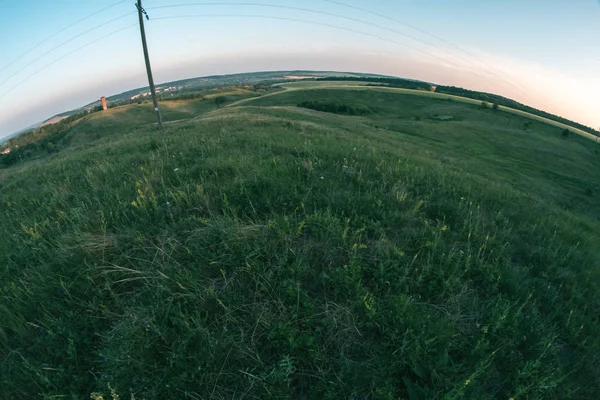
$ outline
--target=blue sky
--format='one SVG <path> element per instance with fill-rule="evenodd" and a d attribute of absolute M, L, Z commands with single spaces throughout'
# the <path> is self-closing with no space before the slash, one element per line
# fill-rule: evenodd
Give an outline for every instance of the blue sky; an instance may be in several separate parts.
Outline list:
<path fill-rule="evenodd" d="M 145 0 L 144 5 L 151 17 L 146 26 L 152 62 L 156 83 L 202 75 L 285 69 L 339 70 L 388 74 L 498 93 L 594 127 L 600 128 L 600 27 L 600 2 L 596 0 L 341 0 L 336 2 L 372 11 L 382 16 L 322 0 L 233 1 Z M 62 112 L 90 102 L 100 97 L 147 85 L 133 0 L 1 0 L 0 5 L 0 137 Z M 302 8 L 307 10 L 287 9 L 268 5 Z M 95 15 L 72 25 L 90 14 Z M 181 7 L 164 7 L 185 4 Z"/>

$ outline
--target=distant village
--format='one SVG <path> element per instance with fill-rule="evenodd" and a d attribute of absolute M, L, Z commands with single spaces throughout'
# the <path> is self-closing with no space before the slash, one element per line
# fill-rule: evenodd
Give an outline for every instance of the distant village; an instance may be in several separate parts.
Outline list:
<path fill-rule="evenodd" d="M 173 92 L 177 90 L 182 90 L 184 86 L 172 86 L 164 88 L 162 87 L 157 87 L 156 90 L 157 94 L 171 92 Z M 149 96 L 151 95 L 151 91 L 147 91 L 130 97 L 130 100 L 136 100 L 137 98 Z"/>

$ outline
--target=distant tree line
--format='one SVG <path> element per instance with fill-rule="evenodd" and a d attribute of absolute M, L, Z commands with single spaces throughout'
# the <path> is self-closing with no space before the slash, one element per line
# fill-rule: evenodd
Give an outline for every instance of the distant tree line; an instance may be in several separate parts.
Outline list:
<path fill-rule="evenodd" d="M 600 133 L 592 128 L 556 115 L 525 105 L 513 100 L 498 95 L 487 93 L 474 91 L 458 87 L 450 86 L 437 85 L 434 92 L 479 100 L 483 103 L 490 103 L 493 109 L 497 110 L 500 106 L 504 106 L 532 114 L 575 127 L 581 130 L 600 137 Z M 318 81 L 351 81 L 366 82 L 388 86 L 409 89 L 431 91 L 433 90 L 433 85 L 429 83 L 398 78 L 360 77 L 325 77 L 315 79 Z"/>
<path fill-rule="evenodd" d="M 55 123 L 41 126 L 30 131 L 19 135 L 9 140 L 7 146 L 12 148 L 19 146 L 23 146 L 31 143 L 40 141 L 43 137 L 51 136 L 69 129 L 74 126 L 75 122 L 92 113 L 98 111 L 97 108 L 89 110 L 85 110 L 75 114 L 73 114 Z M 99 110 L 102 110 L 101 105 Z"/>
<path fill-rule="evenodd" d="M 497 95 L 488 93 L 473 91 L 458 87 L 450 86 L 437 86 L 435 92 L 474 99 L 493 104 L 493 108 L 497 109 L 499 105 L 504 106 L 522 111 L 575 127 L 581 130 L 598 136 L 600 134 L 597 131 L 589 127 L 567 119 L 520 103 L 516 101 Z"/>
<path fill-rule="evenodd" d="M 8 166 L 24 160 L 30 159 L 45 154 L 51 154 L 59 151 L 64 145 L 64 143 L 60 143 L 70 131 L 66 130 L 57 132 L 53 134 L 41 137 L 37 140 L 18 147 L 11 148 L 11 152 L 0 156 L 0 166 Z"/>
<path fill-rule="evenodd" d="M 360 116 L 367 115 L 373 112 L 371 109 L 363 105 L 354 105 L 342 103 L 336 100 L 328 101 L 330 100 L 316 100 L 314 101 L 305 101 L 298 104 L 298 107 L 306 108 L 324 112 L 347 115 Z"/>

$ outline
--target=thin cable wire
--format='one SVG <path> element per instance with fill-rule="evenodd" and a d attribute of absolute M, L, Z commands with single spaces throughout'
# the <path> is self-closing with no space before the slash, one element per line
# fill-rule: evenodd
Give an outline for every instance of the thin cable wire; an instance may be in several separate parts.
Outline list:
<path fill-rule="evenodd" d="M 128 16 L 136 12 L 129 12 L 120 16 L 93 27 L 65 41 L 51 49 L 47 51 L 40 56 L 31 61 L 27 64 L 6 78 L 0 83 L 0 87 L 4 85 L 7 81 L 41 59 L 42 58 L 69 43 L 90 32 L 103 27 L 108 24 Z"/>
<path fill-rule="evenodd" d="M 355 29 L 337 26 L 335 25 L 324 23 L 295 18 L 281 17 L 261 15 L 251 14 L 196 14 L 198 15 L 188 14 L 189 15 L 170 16 L 166 17 L 152 18 L 152 20 L 158 20 L 184 18 L 205 17 L 238 17 L 259 18 L 298 22 L 328 27 L 330 28 L 347 31 L 374 38 L 408 48 L 421 53 L 438 59 L 442 61 L 453 65 L 459 67 L 459 66 L 443 58 L 431 53 L 397 41 L 361 31 Z M 477 73 L 469 70 L 473 74 L 484 80 L 488 80 L 488 78 Z"/>
<path fill-rule="evenodd" d="M 318 25 L 371 37 L 387 42 L 402 46 L 459 67 L 461 67 L 437 55 L 400 42 L 354 29 L 342 27 L 330 24 L 311 21 L 302 19 L 251 14 L 247 15 L 241 14 L 201 14 L 197 15 L 187 15 L 153 18 L 153 20 L 184 18 L 227 17 L 236 17 L 259 18 L 298 22 Z M 216 3 L 193 3 L 162 6 L 148 8 L 148 10 L 189 6 L 212 5 L 260 6 L 264 7 L 281 8 L 314 13 L 331 16 L 365 24 L 392 32 L 415 40 L 425 44 L 439 49 L 438 47 L 414 37 L 392 29 L 355 18 L 347 17 L 331 13 L 318 11 L 305 8 L 257 3 L 226 3 L 222 2 Z M 70 52 L 46 66 L 36 71 L 4 93 L 0 97 L 1 98 L 14 89 L 49 66 L 54 64 L 69 55 L 79 50 L 104 38 L 131 27 L 130 26 L 111 33 L 78 48 Z M 23 69 L 29 66 L 43 57 L 70 42 L 106 24 L 125 17 L 133 13 L 128 13 L 92 28 L 62 43 L 26 65 Z M 485 80 L 489 79 L 471 70 L 468 71 Z M 19 72 L 18 71 L 0 83 L 0 86 Z M 104 10 L 124 2 L 122 1 L 102 10 Z M 327 0 L 323 0 L 330 2 L 343 5 L 345 4 Z M 362 10 L 379 16 L 382 16 L 367 10 Z M 394 20 L 396 22 L 401 23 L 400 21 Z M 393 18 L 385 17 L 391 20 Z M 352 6 L 347 7 L 357 8 Z"/>
<path fill-rule="evenodd" d="M 343 19 L 364 24 L 389 31 L 443 51 L 445 49 L 415 37 L 393 29 L 356 18 L 348 17 L 337 14 L 298 7 L 276 5 L 261 3 L 219 2 L 206 2 L 202 3 L 197 3 L 177 4 L 147 8 L 150 10 L 191 6 L 227 5 L 242 6 L 252 6 L 276 8 L 307 12 Z M 459 68 L 463 67 L 430 52 L 402 43 L 379 36 L 348 28 L 344 28 L 329 24 L 321 23 L 322 26 L 327 26 L 336 29 L 340 29 L 369 36 L 399 45 L 403 46 Z M 26 65 L 21 70 L 26 68 L 57 49 L 74 40 L 106 24 L 127 16 L 132 13 L 128 13 L 92 28 L 64 42 L 43 54 Z M 22 71 L 18 71 L 0 82 L 0 87 L 10 79 Z M 476 72 L 466 68 L 468 71 L 482 79 L 488 80 L 490 79 Z M 318 24 L 311 21 L 296 19 L 299 22 Z M 125 1 L 122 1 L 105 8 L 111 8 Z M 518 90 L 519 89 L 505 81 L 503 81 L 507 84 Z M 458 58 L 465 59 L 450 53 L 448 53 Z M 369 12 L 367 9 L 363 11 Z M 483 72 L 489 73 L 487 70 Z M 233 14 L 228 15 L 233 16 Z"/>
<path fill-rule="evenodd" d="M 221 14 L 192 14 L 171 16 L 152 18 L 153 21 L 159 20 L 187 18 L 228 17 L 240 17 L 269 19 L 296 22 L 300 22 L 315 25 L 323 26 L 355 33 L 374 38 L 391 43 L 412 49 L 413 50 L 439 59 L 445 62 L 448 61 L 441 58 L 436 55 L 411 46 L 406 44 L 389 39 L 373 34 L 368 33 L 350 28 L 342 27 L 330 24 L 295 18 L 263 15 L 261 14 L 243 14 L 223 13 Z"/>
<path fill-rule="evenodd" d="M 252 2 L 204 2 L 202 3 L 196 3 L 174 4 L 147 8 L 147 10 L 153 10 L 171 8 L 177 8 L 191 6 L 250 6 L 274 8 L 305 12 L 343 19 L 354 22 L 356 22 L 394 33 L 403 36 L 439 50 L 470 64 L 499 81 L 500 81 L 525 95 L 530 101 L 532 100 L 524 90 L 516 86 L 487 70 L 460 56 L 441 47 L 416 37 L 382 25 L 359 19 L 328 12 L 299 7 Z M 421 50 L 411 46 L 405 45 L 407 47 L 450 64 L 455 67 L 460 68 L 464 68 L 468 71 L 485 80 L 489 80 L 495 83 L 493 79 L 485 77 L 469 68 L 455 63 L 444 58 L 429 52 Z M 365 12 L 371 13 L 370 11 L 351 6 L 347 6 L 358 9 Z M 424 33 L 426 32 L 406 24 L 405 25 Z M 393 20 L 396 22 L 403 24 L 401 21 Z M 428 35 L 437 38 L 436 36 L 430 34 Z M 333 3 L 344 5 L 343 3 Z"/>
<path fill-rule="evenodd" d="M 136 23 L 125 27 L 114 31 L 108 34 L 87 43 L 73 50 L 41 68 L 34 72 L 18 83 L 9 89 L 0 96 L 0 100 L 6 95 L 34 76 L 60 61 L 76 52 L 81 50 L 93 44 L 125 30 L 126 30 L 139 25 Z"/>
<path fill-rule="evenodd" d="M 415 26 L 385 15 L 363 8 L 347 4 L 339 1 L 333 0 L 322 0 L 322 1 L 353 9 L 383 18 L 404 26 L 405 26 L 424 34 L 442 42 L 453 47 L 470 56 L 477 59 L 477 57 L 469 52 L 454 44 L 440 37 L 435 35 Z"/>
<path fill-rule="evenodd" d="M 299 7 L 292 6 L 276 5 L 263 3 L 235 2 L 205 2 L 203 3 L 192 3 L 168 5 L 148 8 L 149 10 L 156 9 L 172 8 L 188 6 L 211 6 L 215 5 L 226 6 L 252 6 L 278 8 L 290 10 L 307 12 L 344 19 L 354 22 L 357 22 L 381 29 L 386 30 L 411 39 L 449 54 L 476 67 L 479 67 L 477 65 L 457 54 L 417 37 L 374 23 L 363 20 L 334 13 Z"/>
<path fill-rule="evenodd" d="M 437 46 L 410 35 L 408 35 L 393 29 L 366 21 L 354 18 L 331 13 L 304 8 L 289 6 L 276 5 L 260 3 L 219 2 L 207 2 L 203 3 L 195 3 L 179 4 L 153 7 L 147 9 L 150 10 L 181 7 L 190 6 L 210 6 L 215 5 L 224 6 L 253 6 L 275 8 L 300 11 L 334 17 L 364 24 L 392 32 L 406 37 L 443 51 L 443 49 Z M 406 44 L 400 44 L 413 50 L 437 59 L 458 68 L 462 68 L 462 66 L 430 52 L 422 50 Z M 485 80 L 489 80 L 490 79 L 472 70 L 467 68 L 468 71 Z M 377 38 L 382 39 L 378 35 Z"/>
<path fill-rule="evenodd" d="M 176 8 L 188 6 L 252 6 L 261 7 L 276 8 L 296 11 L 300 11 L 338 18 L 360 23 L 392 32 L 419 42 L 437 49 L 438 50 L 445 51 L 445 49 L 423 40 L 419 38 L 384 26 L 359 19 L 338 14 L 305 8 L 292 6 L 276 5 L 263 3 L 233 2 L 205 2 L 203 3 L 192 3 L 168 5 L 148 8 L 148 10 L 171 8 Z M 460 56 L 454 55 L 455 57 L 460 58 Z M 468 62 L 468 60 L 463 59 L 463 61 Z M 433 54 L 427 53 L 428 54 L 434 56 Z M 447 62 L 447 60 L 442 59 L 442 60 Z"/>
<path fill-rule="evenodd" d="M 527 93 L 527 90 L 521 86 L 516 86 L 490 71 L 494 69 L 503 74 L 507 73 L 499 68 L 491 66 L 483 60 L 470 52 L 451 42 L 415 26 L 385 15 L 360 7 L 351 5 L 335 0 L 322 0 L 325 2 L 356 10 L 382 18 L 410 28 L 444 43 L 456 49 L 482 63 L 486 66 L 487 70 L 480 66 L 472 62 L 461 57 L 461 59 L 485 71 L 499 80 L 519 91 L 531 100 Z M 445 50 L 443 50 L 451 54 L 455 54 Z"/>
<path fill-rule="evenodd" d="M 123 0 L 118 2 L 101 9 L 78 20 L 63 28 L 35 45 L 27 50 L 19 56 L 14 59 L 0 70 L 0 74 L 1 73 L 33 50 L 37 48 L 41 45 L 60 34 L 61 33 L 82 22 L 102 12 L 121 4 L 126 2 L 128 0 Z"/>

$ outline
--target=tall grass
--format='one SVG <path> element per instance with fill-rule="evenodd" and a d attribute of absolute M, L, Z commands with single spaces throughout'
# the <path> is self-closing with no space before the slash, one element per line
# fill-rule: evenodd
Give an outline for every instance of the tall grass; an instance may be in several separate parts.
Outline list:
<path fill-rule="evenodd" d="M 520 167 L 495 171 L 488 158 L 504 154 L 514 138 L 502 127 L 489 128 L 497 139 L 474 143 L 472 156 L 439 131 L 447 128 L 460 138 L 460 125 L 440 126 L 435 120 L 415 123 L 412 115 L 393 116 L 379 109 L 377 118 L 326 117 L 317 112 L 241 107 L 220 110 L 194 121 L 167 127 L 163 133 L 142 127 L 100 138 L 93 146 L 69 148 L 51 156 L 0 170 L 0 266 L 0 382 L 4 398 L 119 396 L 123 398 L 383 398 L 475 398 L 479 399 L 594 398 L 600 393 L 599 292 L 599 226 L 591 207 L 565 206 L 580 196 L 565 190 L 560 179 L 538 178 L 539 191 L 528 191 L 527 173 L 544 175 L 526 160 L 536 156 L 544 164 L 540 151 L 562 152 L 565 160 L 582 158 L 579 141 L 557 148 L 551 138 L 540 147 L 511 153 Z M 596 171 L 600 166 L 590 150 L 584 157 L 587 169 Z M 596 175 L 581 181 L 583 185 L 598 184 Z M 465 113 L 488 114 L 474 106 Z"/>

